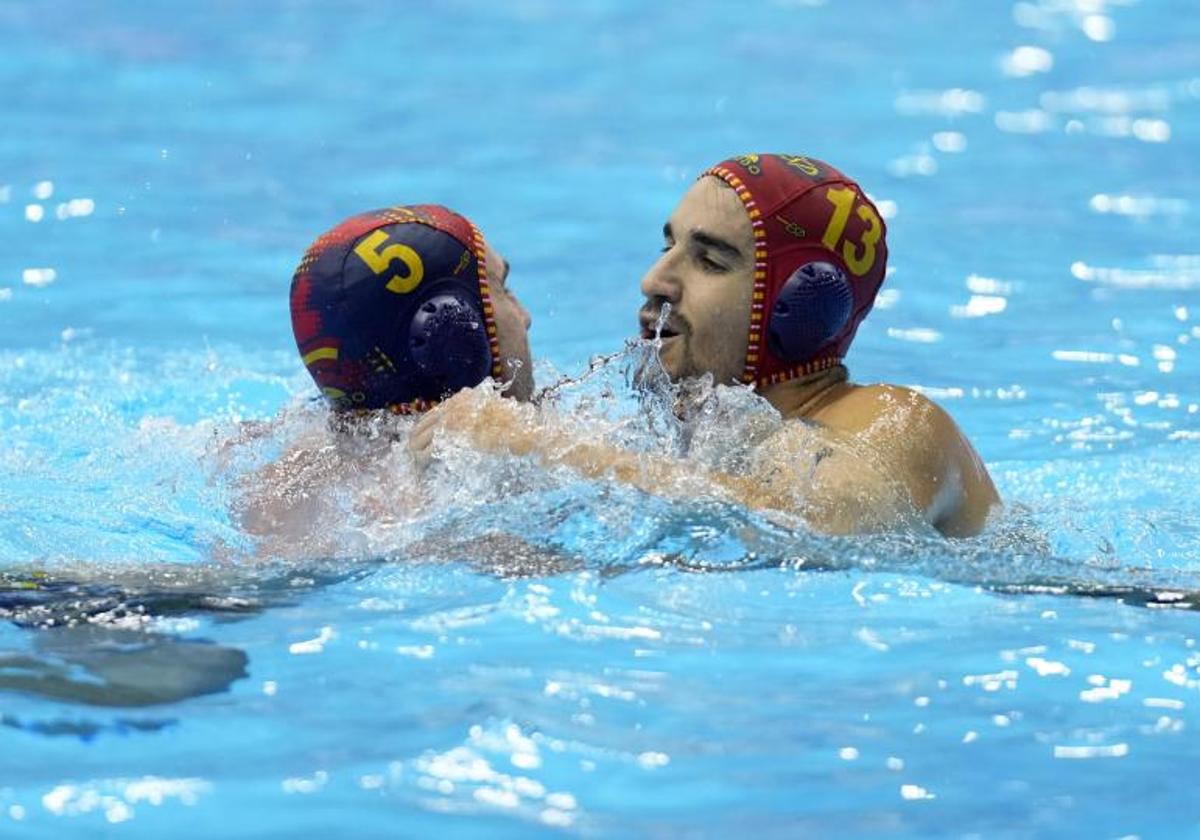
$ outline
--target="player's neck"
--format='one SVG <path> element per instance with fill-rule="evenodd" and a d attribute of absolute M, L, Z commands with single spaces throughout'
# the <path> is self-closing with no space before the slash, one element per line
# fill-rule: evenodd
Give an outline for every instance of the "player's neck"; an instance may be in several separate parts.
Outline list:
<path fill-rule="evenodd" d="M 766 399 L 787 419 L 810 417 L 847 386 L 848 370 L 840 364 L 831 368 L 801 377 L 761 388 L 759 393 Z"/>

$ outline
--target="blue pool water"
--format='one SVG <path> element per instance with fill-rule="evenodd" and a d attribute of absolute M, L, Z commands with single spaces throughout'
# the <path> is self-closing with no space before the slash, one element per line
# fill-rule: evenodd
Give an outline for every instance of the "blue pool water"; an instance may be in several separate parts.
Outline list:
<path fill-rule="evenodd" d="M 0 612 L 0 836 L 520 836 L 542 832 L 598 836 L 1200 836 L 1200 809 L 1190 771 L 1200 757 L 1200 653 L 1190 593 L 1200 590 L 1200 392 L 1200 246 L 1196 237 L 1200 114 L 1200 16 L 1193 0 L 1025 0 L 1021 2 L 808 0 L 745 3 L 499 2 L 36 3 L 0 2 Z M 979 540 L 824 540 L 713 502 L 677 503 L 460 453 L 448 460 L 443 511 L 415 516 L 403 467 L 377 481 L 398 516 L 345 525 L 327 562 L 261 563 L 228 511 L 241 476 L 314 423 L 311 384 L 293 353 L 284 299 L 293 265 L 314 234 L 356 211 L 398 202 L 443 202 L 470 214 L 513 264 L 513 285 L 530 310 L 542 384 L 620 346 L 634 330 L 638 278 L 655 257 L 662 220 L 699 169 L 733 153 L 773 150 L 823 157 L 860 179 L 888 215 L 893 272 L 848 361 L 855 379 L 919 386 L 953 413 L 988 463 L 1011 513 Z M 237 444 L 242 422 L 280 417 L 263 439 Z M 521 536 L 531 554 L 516 574 L 504 538 Z M 487 533 L 495 551 L 465 550 L 450 537 Z"/>

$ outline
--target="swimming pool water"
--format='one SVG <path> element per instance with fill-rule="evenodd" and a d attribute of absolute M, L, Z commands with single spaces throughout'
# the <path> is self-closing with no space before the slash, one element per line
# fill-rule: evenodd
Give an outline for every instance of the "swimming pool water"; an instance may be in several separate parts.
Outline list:
<path fill-rule="evenodd" d="M 1014 3 L 820 0 L 672 5 L 625 2 L 92 4 L 0 3 L 0 612 L 0 836 L 524 835 L 540 832 L 606 836 L 1200 836 L 1200 814 L 1189 770 L 1199 757 L 1200 653 L 1188 591 L 1200 590 L 1200 393 L 1200 249 L 1196 244 L 1200 16 L 1190 0 L 1026 0 Z M 311 385 L 292 350 L 284 300 L 293 264 L 315 234 L 358 210 L 400 202 L 441 201 L 470 215 L 513 264 L 513 285 L 533 315 L 533 352 L 555 370 L 574 372 L 633 333 L 640 275 L 655 257 L 662 221 L 696 172 L 731 153 L 775 150 L 823 157 L 861 180 L 888 217 L 892 273 L 848 360 L 855 379 L 919 386 L 949 410 L 977 445 L 1014 513 L 979 541 L 822 540 L 713 502 L 671 503 L 510 463 L 451 461 L 447 474 L 468 489 L 421 523 L 350 523 L 339 559 L 260 566 L 227 511 L 238 471 L 306 422 Z M 492 531 L 533 543 L 520 576 L 490 555 L 446 538 Z M 102 680 L 125 681 L 146 667 L 166 703 L 105 706 Z M 270 419 L 286 408 L 284 427 L 249 449 L 230 446 L 242 421 Z M 411 503 L 396 477 L 381 482 L 403 513 Z"/>

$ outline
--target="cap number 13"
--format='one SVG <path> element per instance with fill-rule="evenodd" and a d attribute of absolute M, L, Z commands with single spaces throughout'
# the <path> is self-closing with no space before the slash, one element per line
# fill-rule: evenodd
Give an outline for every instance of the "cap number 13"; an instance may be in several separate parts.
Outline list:
<path fill-rule="evenodd" d="M 857 206 L 856 215 L 869 226 L 862 234 L 860 243 L 855 243 L 848 238 L 841 242 L 841 254 L 851 272 L 859 276 L 865 275 L 874 264 L 876 257 L 876 246 L 879 242 L 883 231 L 882 224 L 876 212 L 869 204 L 862 203 Z M 856 192 L 848 187 L 831 187 L 826 190 L 825 196 L 835 208 L 822 239 L 823 245 L 838 253 L 838 244 L 841 240 L 851 211 L 855 202 Z"/>

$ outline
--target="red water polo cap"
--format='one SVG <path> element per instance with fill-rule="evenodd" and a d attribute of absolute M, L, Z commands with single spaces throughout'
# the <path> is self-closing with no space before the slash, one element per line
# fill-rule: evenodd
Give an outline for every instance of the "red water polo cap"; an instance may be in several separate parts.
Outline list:
<path fill-rule="evenodd" d="M 863 318 L 870 310 L 887 271 L 886 226 L 877 208 L 854 181 L 827 163 L 809 157 L 780 154 L 749 154 L 726 160 L 706 171 L 703 176 L 717 176 L 735 190 L 751 219 L 755 248 L 754 284 L 749 341 L 742 381 L 761 387 L 803 376 L 841 363 Z"/>

